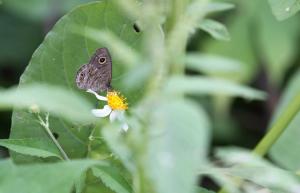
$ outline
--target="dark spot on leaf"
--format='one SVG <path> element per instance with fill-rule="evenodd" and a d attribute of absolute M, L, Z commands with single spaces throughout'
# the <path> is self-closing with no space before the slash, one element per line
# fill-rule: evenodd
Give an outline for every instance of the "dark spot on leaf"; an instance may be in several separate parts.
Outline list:
<path fill-rule="evenodd" d="M 57 133 L 53 132 L 52 133 L 56 140 L 57 138 L 58 140 L 59 135 Z"/>
<path fill-rule="evenodd" d="M 140 30 L 139 26 L 135 23 L 134 22 L 133 28 L 135 31 L 135 32 L 139 33 L 140 31 Z"/>

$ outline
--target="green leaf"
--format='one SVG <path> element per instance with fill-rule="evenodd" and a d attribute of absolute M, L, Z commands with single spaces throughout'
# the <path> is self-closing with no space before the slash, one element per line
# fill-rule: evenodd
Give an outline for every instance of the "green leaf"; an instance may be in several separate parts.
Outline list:
<path fill-rule="evenodd" d="M 291 66 L 296 59 L 297 53 L 297 40 L 299 33 L 298 17 L 295 17 L 283 22 L 278 22 L 271 13 L 270 7 L 267 1 L 238 1 L 239 3 L 238 10 L 227 18 L 226 19 L 226 25 L 232 38 L 230 42 L 226 42 L 210 40 L 207 41 L 204 46 L 204 51 L 214 54 L 217 54 L 235 59 L 242 62 L 244 68 L 243 72 L 231 77 L 232 79 L 247 82 L 251 81 L 261 68 L 259 64 L 263 63 L 265 66 L 272 84 L 276 85 L 280 85 L 286 72 Z M 199 44 L 199 47 L 203 48 L 203 44 Z M 284 34 L 290 34 L 287 36 Z"/>
<path fill-rule="evenodd" d="M 296 148 L 296 147 L 300 146 L 300 142 L 298 137 L 300 134 L 300 127 L 299 129 L 300 121 L 300 113 L 298 113 L 295 118 L 291 122 L 284 132 L 273 146 L 270 151 L 270 155 L 272 159 L 284 167 L 293 170 L 299 170 L 300 166 L 300 149 Z M 300 80 L 300 71 L 298 71 L 290 80 L 286 89 L 272 118 L 271 124 L 282 114 L 287 107 L 290 102 L 300 91 L 300 86 L 299 88 Z"/>
<path fill-rule="evenodd" d="M 0 177 L 0 193 L 13 193 L 20 192 L 20 187 L 22 193 L 51 193 L 55 192 L 60 193 L 70 193 L 73 188 L 75 182 L 81 175 L 85 171 L 92 166 L 97 165 L 108 165 L 104 162 L 98 161 L 84 160 L 80 160 L 63 162 L 48 164 L 32 164 L 20 166 L 14 165 L 11 160 L 2 160 L 0 163 L 1 176 Z"/>
<path fill-rule="evenodd" d="M 252 76 L 255 74 L 257 65 L 256 59 L 252 49 L 250 36 L 251 32 L 248 29 L 248 25 L 249 21 L 247 16 L 243 14 L 244 15 L 235 15 L 228 19 L 227 26 L 232 39 L 228 42 L 222 41 L 215 41 L 214 39 L 210 39 L 204 42 L 204 48 L 201 50 L 209 54 L 217 55 L 225 57 L 234 59 L 240 61 L 242 65 L 242 73 L 238 73 L 234 76 L 231 77 L 231 79 L 243 82 L 247 81 L 252 80 Z M 247 8 L 247 5 L 243 5 Z M 240 12 L 244 13 L 244 11 L 240 11 Z"/>
<path fill-rule="evenodd" d="M 49 140 L 47 138 L 45 139 L 23 138 L 25 139 L 1 139 L 0 142 L 0 146 L 3 146 L 11 150 L 19 153 L 28 155 L 33 156 L 44 157 L 42 158 L 51 157 L 57 157 L 61 159 L 60 153 L 55 145 Z"/>
<path fill-rule="evenodd" d="M 83 192 L 86 185 L 87 172 L 83 172 L 80 176 L 80 177 L 76 179 L 75 186 L 76 193 L 81 193 Z"/>
<path fill-rule="evenodd" d="M 266 64 L 267 70 L 271 80 L 275 83 L 281 83 L 284 77 L 288 70 L 294 63 L 297 57 L 297 46 L 298 46 L 297 42 L 299 35 L 299 18 L 295 17 L 283 22 L 278 22 L 270 12 L 269 7 L 266 2 L 261 2 L 258 6 L 265 8 L 257 14 L 258 27 L 260 32 L 257 37 L 258 43 L 260 47 L 256 49 L 261 49 L 261 58 Z M 290 34 L 286 37 L 285 34 Z M 263 11 L 267 9 L 269 11 Z"/>
<path fill-rule="evenodd" d="M 211 35 L 214 38 L 218 40 L 230 41 L 230 36 L 228 31 L 226 27 L 221 23 L 214 20 L 209 19 L 205 19 L 203 20 L 202 20 L 199 26 L 199 28 L 205 31 Z"/>
<path fill-rule="evenodd" d="M 186 56 L 186 67 L 189 69 L 197 71 L 201 73 L 204 73 L 212 75 L 232 75 L 236 73 L 241 73 L 242 69 L 243 71 L 242 64 L 240 62 L 233 59 L 228 58 L 220 56 L 209 54 L 189 53 Z"/>
<path fill-rule="evenodd" d="M 269 0 L 269 2 L 271 6 L 273 14 L 275 15 L 278 20 L 283 20 L 288 18 L 296 14 L 300 9 L 300 1 L 298 0 Z"/>
<path fill-rule="evenodd" d="M 154 186 L 157 193 L 166 193 L 183 192 L 188 193 L 195 192 L 195 186 L 197 179 L 197 171 L 200 165 L 206 162 L 207 151 L 210 143 L 210 125 L 206 115 L 199 105 L 194 104 L 187 100 L 167 100 L 158 105 L 154 105 L 156 109 L 151 109 L 152 115 L 149 121 L 150 125 L 148 129 L 147 128 L 148 134 L 149 144 L 147 148 L 146 155 L 142 157 L 144 164 L 143 170 Z M 140 150 L 144 152 L 146 150 Z"/>
<path fill-rule="evenodd" d="M 207 4 L 206 11 L 206 12 L 210 13 L 214 12 L 218 12 L 230 10 L 234 8 L 235 6 L 234 4 L 223 2 L 210 2 Z"/>
<path fill-rule="evenodd" d="M 220 170 L 224 173 L 228 175 L 235 176 L 242 178 L 242 179 L 251 181 L 261 186 L 267 187 L 273 189 L 281 190 L 285 192 L 293 192 L 300 188 L 300 184 L 295 174 L 277 167 L 266 160 L 262 158 L 255 155 L 249 151 L 244 150 L 240 148 L 221 148 L 223 149 L 218 149 L 217 153 L 217 157 L 221 159 L 227 165 L 232 166 Z"/>
<path fill-rule="evenodd" d="M 24 85 L 20 87 L 16 88 L 12 88 L 7 90 L 0 90 L 0 109 L 9 109 L 14 107 L 16 109 L 24 109 L 37 108 L 43 111 L 49 112 L 54 115 L 65 118 L 70 121 L 81 123 L 86 123 L 95 120 L 90 111 L 92 109 L 92 105 L 86 100 L 82 97 L 68 89 L 56 86 L 49 85 L 43 84 L 31 84 L 29 85 Z"/>
<path fill-rule="evenodd" d="M 63 87 L 71 93 L 77 93 L 92 102 L 92 104 L 96 104 L 97 100 L 93 95 L 77 88 L 75 81 L 75 77 L 78 69 L 84 64 L 88 63 L 92 54 L 94 54 L 95 50 L 100 47 L 106 47 L 107 45 L 89 39 L 85 36 L 76 34 L 74 29 L 78 28 L 83 29 L 91 29 L 108 31 L 135 49 L 139 47 L 141 34 L 134 31 L 133 27 L 134 21 L 129 19 L 116 7 L 112 1 L 106 0 L 99 2 L 95 2 L 80 6 L 60 19 L 54 27 L 48 34 L 43 42 L 33 55 L 30 63 L 21 77 L 20 84 L 22 86 L 35 82 L 40 82 Z M 79 158 L 86 157 L 88 140 L 92 127 L 91 125 L 80 125 L 63 120 L 59 117 L 50 116 L 50 129 L 57 134 L 59 142 L 67 154 L 71 158 Z M 12 119 L 12 126 L 10 138 L 47 138 L 47 135 L 31 113 L 21 110 L 15 110 Z M 127 76 L 123 76 L 125 63 L 121 60 L 116 60 L 115 54 L 112 50 L 111 54 L 114 61 L 112 86 L 116 89 L 122 91 L 119 86 Z M 38 161 L 30 157 L 26 157 L 12 153 L 13 158 L 17 161 L 22 162 Z M 84 112 L 86 107 L 81 110 L 75 109 L 73 113 L 78 115 Z M 67 107 L 61 104 L 61 108 Z M 64 112 L 70 110 L 62 109 Z M 122 93 L 127 97 L 126 92 Z"/>
<path fill-rule="evenodd" d="M 223 95 L 235 97 L 242 97 L 248 99 L 264 100 L 266 98 L 266 94 L 264 92 L 253 89 L 224 79 L 211 78 L 196 76 L 198 77 L 182 77 L 176 76 L 170 78 L 165 88 L 166 92 L 173 93 L 182 93 L 198 95 Z"/>
<path fill-rule="evenodd" d="M 123 176 L 114 168 L 112 167 L 103 167 L 97 166 L 99 167 L 93 167 L 92 170 L 93 174 L 97 177 L 101 179 L 104 184 L 112 190 L 116 192 L 117 193 L 131 193 L 132 191 L 130 186 Z"/>
<path fill-rule="evenodd" d="M 106 45 L 109 49 L 110 51 L 114 52 L 116 57 L 114 59 L 121 61 L 127 66 L 130 67 L 135 66 L 139 60 L 139 57 L 136 51 L 135 51 L 130 47 L 121 39 L 111 32 L 110 33 L 107 29 L 106 31 L 96 30 L 92 28 L 87 28 L 83 33 L 83 35 L 100 44 L 102 44 Z"/>

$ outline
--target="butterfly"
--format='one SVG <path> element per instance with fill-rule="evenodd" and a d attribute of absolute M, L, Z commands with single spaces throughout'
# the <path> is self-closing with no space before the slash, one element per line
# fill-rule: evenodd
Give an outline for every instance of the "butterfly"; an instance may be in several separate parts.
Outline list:
<path fill-rule="evenodd" d="M 90 89 L 96 92 L 101 91 L 107 91 L 111 89 L 112 69 L 112 62 L 110 54 L 107 48 L 103 47 L 105 48 L 101 48 L 97 49 L 93 56 L 91 58 L 88 64 L 86 64 L 80 67 L 80 68 L 77 72 L 76 78 L 75 80 L 78 88 L 86 90 Z"/>

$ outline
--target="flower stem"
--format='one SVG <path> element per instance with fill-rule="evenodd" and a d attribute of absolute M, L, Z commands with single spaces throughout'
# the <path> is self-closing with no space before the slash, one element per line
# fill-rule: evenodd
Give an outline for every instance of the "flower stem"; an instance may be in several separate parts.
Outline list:
<path fill-rule="evenodd" d="M 49 114 L 46 115 L 45 121 L 43 120 L 39 114 L 38 113 L 38 118 L 40 122 L 40 123 L 45 129 L 47 133 L 50 137 L 51 139 L 54 143 L 60 152 L 64 159 L 65 160 L 69 161 L 70 160 L 69 158 L 61 146 L 52 133 L 49 127 Z"/>
<path fill-rule="evenodd" d="M 282 114 L 275 122 L 269 131 L 256 146 L 253 150 L 252 153 L 258 156 L 262 157 L 269 151 L 272 146 L 278 139 L 288 126 L 290 123 L 300 110 L 300 93 L 293 98 L 292 102 L 288 105 L 286 109 Z M 226 193 L 226 192 L 225 188 L 223 188 L 217 193 Z"/>

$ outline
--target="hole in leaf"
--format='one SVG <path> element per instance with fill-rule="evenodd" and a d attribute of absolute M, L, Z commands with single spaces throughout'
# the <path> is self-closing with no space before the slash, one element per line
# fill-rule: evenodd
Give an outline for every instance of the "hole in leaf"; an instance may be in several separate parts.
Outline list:
<path fill-rule="evenodd" d="M 56 140 L 57 138 L 58 140 L 59 135 L 57 133 L 53 132 L 52 133 Z"/>
<path fill-rule="evenodd" d="M 133 27 L 135 31 L 135 32 L 139 33 L 141 31 L 139 27 L 135 22 L 133 26 Z"/>

